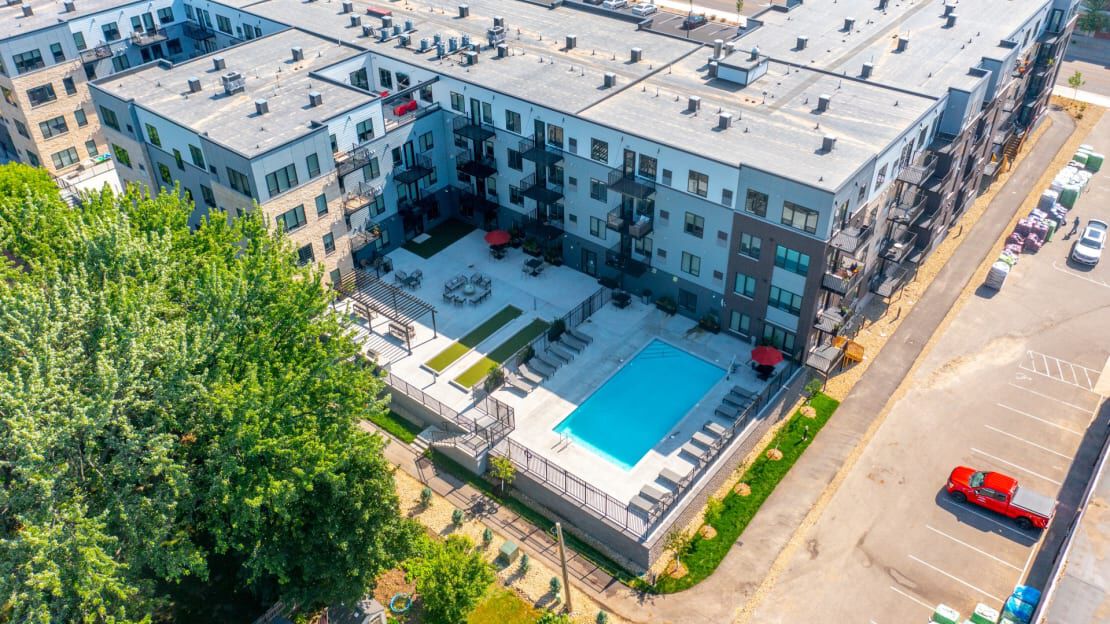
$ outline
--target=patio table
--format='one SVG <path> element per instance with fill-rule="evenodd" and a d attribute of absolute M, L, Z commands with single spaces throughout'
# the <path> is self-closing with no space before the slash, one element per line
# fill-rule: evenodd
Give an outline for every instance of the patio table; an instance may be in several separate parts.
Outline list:
<path fill-rule="evenodd" d="M 532 258 L 524 263 L 525 270 L 529 275 L 534 276 L 538 275 L 542 270 L 544 262 L 541 258 Z"/>

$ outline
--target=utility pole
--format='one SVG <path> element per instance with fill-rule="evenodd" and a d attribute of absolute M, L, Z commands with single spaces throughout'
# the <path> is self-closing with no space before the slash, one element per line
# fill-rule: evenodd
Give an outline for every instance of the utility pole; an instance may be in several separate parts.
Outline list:
<path fill-rule="evenodd" d="M 566 612 L 572 612 L 573 610 L 571 599 L 571 591 L 569 579 L 569 575 L 567 566 L 564 539 L 560 522 L 556 522 L 555 525 L 561 563 L 566 607 Z"/>

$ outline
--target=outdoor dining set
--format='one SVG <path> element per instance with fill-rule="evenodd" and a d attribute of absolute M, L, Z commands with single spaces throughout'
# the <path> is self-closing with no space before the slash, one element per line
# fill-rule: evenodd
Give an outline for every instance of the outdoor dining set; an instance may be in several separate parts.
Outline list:
<path fill-rule="evenodd" d="M 478 272 L 468 276 L 460 274 L 455 276 L 444 282 L 443 300 L 460 307 L 469 302 L 472 306 L 482 302 L 492 294 L 492 283 L 490 277 Z"/>
<path fill-rule="evenodd" d="M 394 273 L 394 281 L 404 287 L 414 290 L 418 289 L 422 282 L 423 274 L 421 270 L 417 269 L 410 274 L 399 270 Z"/>

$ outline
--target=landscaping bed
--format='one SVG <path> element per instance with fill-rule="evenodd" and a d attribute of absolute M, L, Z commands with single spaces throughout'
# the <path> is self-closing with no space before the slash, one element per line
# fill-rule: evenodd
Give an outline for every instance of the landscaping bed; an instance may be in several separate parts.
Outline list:
<path fill-rule="evenodd" d="M 454 219 L 450 219 L 425 232 L 431 237 L 423 243 L 417 243 L 410 241 L 404 244 L 403 248 L 423 258 L 427 259 L 464 237 L 474 230 L 475 226 Z"/>
<path fill-rule="evenodd" d="M 653 589 L 660 593 L 672 593 L 689 588 L 711 575 L 733 546 L 764 502 L 829 419 L 839 404 L 835 399 L 818 392 L 810 402 L 814 412 L 812 418 L 803 414 L 804 406 L 793 414 L 789 420 L 761 452 L 758 458 L 744 473 L 740 481 L 748 486 L 749 495 L 741 496 L 733 489 L 722 499 L 719 510 L 707 525 L 716 531 L 716 537 L 705 539 L 700 532 L 691 539 L 688 548 L 679 556 L 686 573 L 680 578 L 665 576 L 660 578 Z M 774 461 L 767 456 L 777 450 L 782 458 Z"/>
<path fill-rule="evenodd" d="M 504 308 L 427 361 L 424 366 L 436 372 L 440 373 L 498 330 L 520 316 L 523 312 L 514 306 L 509 305 Z"/>
<path fill-rule="evenodd" d="M 368 418 L 371 422 L 395 437 L 406 443 L 411 444 L 422 430 L 420 426 L 412 423 L 391 410 L 383 414 L 371 414 Z"/>
<path fill-rule="evenodd" d="M 483 379 L 491 369 L 502 364 L 521 349 L 550 328 L 550 323 L 541 319 L 534 319 L 531 323 L 506 340 L 454 379 L 455 383 L 467 389 L 471 388 Z"/>

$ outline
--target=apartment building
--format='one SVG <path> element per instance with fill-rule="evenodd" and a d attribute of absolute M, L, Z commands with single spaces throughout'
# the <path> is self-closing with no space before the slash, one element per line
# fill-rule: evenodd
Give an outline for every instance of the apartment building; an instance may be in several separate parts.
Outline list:
<path fill-rule="evenodd" d="M 112 166 L 111 154 L 89 95 L 88 82 L 160 59 L 175 62 L 277 31 L 285 26 L 223 7 L 217 12 L 205 2 L 187 3 L 171 0 L 124 2 L 117 0 L 32 0 L 0 6 L 0 19 L 5 25 L 0 41 L 0 140 L 5 150 L 22 162 L 43 167 L 64 181 L 74 181 Z"/>
<path fill-rule="evenodd" d="M 166 57 L 91 83 L 90 93 L 123 179 L 155 186 L 181 185 L 197 203 L 196 219 L 213 206 L 233 212 L 259 205 L 269 222 L 288 232 L 303 262 L 320 262 L 334 281 L 353 267 L 378 267 L 384 254 L 448 217 L 521 231 L 551 257 L 632 294 L 672 299 L 685 316 L 717 318 L 722 328 L 752 341 L 766 341 L 821 370 L 831 370 L 841 354 L 833 338 L 852 335 L 863 300 L 896 294 L 989 179 L 1004 167 L 1042 114 L 1076 17 L 1075 0 L 984 0 L 968 10 L 938 1 L 911 4 L 850 0 L 813 7 L 799 1 L 771 6 L 732 41 L 657 33 L 649 20 L 570 3 L 552 8 L 515 0 L 485 0 L 447 9 L 439 4 L 230 0 L 206 5 L 205 12 L 273 25 L 275 32 L 182 63 Z M 205 20 L 194 7 L 173 16 L 194 30 Z"/>

